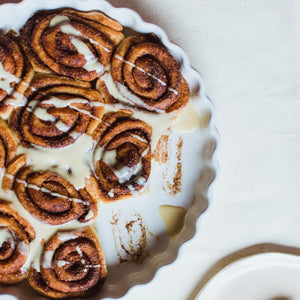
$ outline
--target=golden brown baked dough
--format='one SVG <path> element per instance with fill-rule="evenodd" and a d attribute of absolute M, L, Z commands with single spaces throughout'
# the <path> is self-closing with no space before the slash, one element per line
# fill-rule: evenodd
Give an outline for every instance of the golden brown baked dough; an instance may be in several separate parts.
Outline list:
<path fill-rule="evenodd" d="M 91 88 L 90 83 L 71 79 L 65 77 L 54 75 L 37 74 L 29 87 L 24 94 L 27 99 L 22 106 L 15 108 L 11 115 L 9 122 L 10 126 L 18 136 L 23 146 L 30 147 L 33 145 L 49 148 L 61 148 L 69 145 L 73 143 L 84 133 L 91 134 L 100 121 L 104 110 L 102 98 L 96 89 Z"/>
<path fill-rule="evenodd" d="M 30 167 L 24 167 L 16 174 L 13 186 L 15 192 L 18 199 L 25 209 L 33 216 L 43 222 L 53 225 L 59 225 L 69 222 L 73 220 L 77 220 L 84 223 L 93 219 L 97 216 L 97 204 L 91 197 L 87 191 L 83 188 L 78 190 L 69 182 L 60 175 L 54 172 L 48 171 L 35 171 Z M 92 217 L 85 219 L 90 210 L 93 212 Z"/>
<path fill-rule="evenodd" d="M 30 251 L 29 244 L 35 237 L 35 232 L 30 223 L 18 215 L 19 214 L 11 208 L 8 202 L 0 200 L 0 232 L 2 243 L 0 246 L 0 283 L 10 284 L 18 282 L 24 279 L 27 275 L 27 271 L 21 269 L 27 260 Z"/>
<path fill-rule="evenodd" d="M 45 296 L 53 298 L 84 297 L 94 293 L 102 286 L 106 278 L 107 274 L 106 266 L 104 257 L 100 243 L 94 231 L 90 227 L 83 230 L 65 231 L 60 231 L 53 235 L 47 243 L 45 244 L 40 263 L 40 273 L 32 266 L 29 272 L 29 282 L 32 287 L 40 293 Z"/>
<path fill-rule="evenodd" d="M 173 57 L 154 34 L 138 34 L 124 39 L 118 47 L 112 59 L 111 68 L 111 74 L 113 79 L 120 84 L 119 91 L 128 101 L 137 106 L 151 111 L 168 113 L 183 107 L 189 100 L 190 95 L 188 86 L 180 71 L 180 67 Z M 108 90 L 105 85 L 105 79 L 106 73 L 97 81 L 97 86 L 107 103 L 112 103 L 116 101 L 108 94 Z"/>
<path fill-rule="evenodd" d="M 3 121 L 0 117 L 0 167 L 1 169 L 5 168 L 10 161 L 15 157 L 17 150 L 17 142 L 12 132 L 8 126 L 5 121 Z"/>
<path fill-rule="evenodd" d="M 68 9 L 46 10 L 40 11 L 34 14 L 20 31 L 21 41 L 28 57 L 35 70 L 39 72 L 52 72 L 77 79 L 88 81 L 92 81 L 103 73 L 104 69 L 109 63 L 113 51 L 123 38 L 122 27 L 118 22 L 97 11 L 87 12 L 83 12 L 67 8 Z M 96 71 L 92 68 L 96 65 Z"/>
<path fill-rule="evenodd" d="M 12 160 L 9 163 L 6 167 L 5 169 L 5 173 L 3 177 L 2 184 L 2 189 L 6 191 L 8 190 L 12 190 L 13 188 L 14 178 L 15 180 L 16 175 L 19 171 L 21 168 L 25 167 L 27 162 L 26 157 L 24 154 L 21 154 L 17 156 Z"/>
<path fill-rule="evenodd" d="M 87 188 L 93 197 L 98 197 L 104 201 L 112 201 L 125 198 L 142 189 L 149 177 L 151 169 L 151 150 L 150 145 L 152 132 L 152 128 L 147 123 L 131 117 L 131 113 L 123 111 L 106 113 L 102 122 L 93 133 L 93 138 L 99 141 L 94 152 L 94 163 L 95 175 L 91 177 L 89 182 L 87 182 Z"/>
<path fill-rule="evenodd" d="M 15 98 L 14 94 L 23 94 L 34 74 L 33 70 L 30 64 L 23 53 L 22 47 L 20 46 L 17 38 L 13 35 L 13 31 L 3 35 L 0 31 L 0 68 L 4 70 L 0 74 L 7 73 L 1 77 L 0 98 L 0 115 L 9 114 L 9 113 L 13 107 L 13 105 Z"/>

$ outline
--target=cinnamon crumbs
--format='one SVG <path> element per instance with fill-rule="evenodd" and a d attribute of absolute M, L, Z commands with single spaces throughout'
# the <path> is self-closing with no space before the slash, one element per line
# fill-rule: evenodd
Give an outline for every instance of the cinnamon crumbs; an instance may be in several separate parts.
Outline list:
<path fill-rule="evenodd" d="M 162 135 L 159 140 L 154 153 L 153 156 L 154 159 L 161 165 L 166 164 L 168 160 L 169 157 L 168 148 L 169 135 Z"/>
<path fill-rule="evenodd" d="M 175 168 L 175 172 L 172 181 L 168 181 L 167 180 L 166 185 L 169 190 L 170 195 L 174 196 L 178 193 L 182 192 L 182 160 L 181 162 L 182 156 L 182 151 L 183 141 L 182 137 L 179 137 L 177 144 L 177 151 L 176 155 L 177 163 Z"/>
<path fill-rule="evenodd" d="M 147 257 L 151 256 L 147 248 L 150 238 L 153 237 L 153 233 L 150 232 L 147 226 L 139 213 L 135 213 L 130 216 L 129 220 L 122 220 L 120 217 L 120 212 L 114 214 L 112 217 L 111 225 L 112 223 L 114 241 L 120 264 L 121 263 L 128 262 L 132 262 L 138 264 L 142 264 Z"/>

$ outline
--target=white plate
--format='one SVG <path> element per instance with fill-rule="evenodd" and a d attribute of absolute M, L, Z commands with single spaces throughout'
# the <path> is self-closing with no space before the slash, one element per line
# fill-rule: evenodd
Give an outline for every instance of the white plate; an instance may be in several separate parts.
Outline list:
<path fill-rule="evenodd" d="M 186 53 L 178 46 L 170 42 L 164 31 L 156 25 L 144 22 L 136 12 L 125 8 L 115 8 L 105 1 L 95 0 L 76 1 L 64 0 L 38 1 L 26 0 L 17 4 L 5 4 L 0 7 L 0 28 L 12 28 L 17 31 L 34 12 L 40 9 L 51 9 L 61 7 L 72 7 L 76 9 L 88 11 L 96 9 L 102 11 L 111 17 L 117 20 L 125 27 L 129 27 L 138 32 L 154 32 L 181 65 L 182 73 L 189 85 L 192 96 L 192 104 L 200 116 L 201 124 L 196 130 L 184 133 L 173 130 L 170 140 L 170 161 L 159 169 L 153 171 L 149 183 L 150 193 L 147 195 L 117 202 L 112 204 L 101 204 L 97 224 L 97 228 L 107 262 L 109 275 L 100 293 L 93 299 L 101 299 L 105 297 L 122 297 L 132 286 L 149 282 L 160 267 L 174 261 L 181 245 L 194 236 L 196 220 L 207 207 L 209 196 L 209 187 L 215 176 L 217 167 L 213 156 L 217 142 L 217 134 L 214 124 L 213 105 L 206 95 L 203 80 L 199 73 L 191 67 Z M 186 211 L 183 228 L 175 237 L 171 237 L 167 234 L 165 225 L 160 216 L 159 209 L 160 205 L 169 205 L 183 207 Z M 173 196 L 162 188 L 172 178 L 177 160 L 176 145 L 180 137 L 183 138 L 182 161 L 182 192 Z M 142 230 L 146 230 L 147 246 L 143 253 L 150 256 L 138 264 L 130 261 L 130 257 L 125 255 L 122 243 L 129 249 L 132 245 L 141 235 Z M 12 287 L 0 287 L 1 294 L 6 293 L 17 296 L 20 300 L 31 299 L 42 299 L 39 295 L 31 290 L 26 281 Z M 120 216 L 123 221 L 119 222 L 119 227 L 125 226 L 128 221 L 135 220 L 134 234 L 130 236 L 123 228 L 117 228 L 113 221 L 113 216 Z M 125 260 L 128 258 L 130 262 L 120 263 L 120 258 Z"/>
<path fill-rule="evenodd" d="M 234 262 L 227 266 L 214 276 L 206 285 L 195 300 L 222 300 L 226 299 L 235 300 L 298 300 L 300 299 L 300 287 L 299 283 L 300 277 L 300 256 L 291 254 L 275 253 L 261 253 Z"/>

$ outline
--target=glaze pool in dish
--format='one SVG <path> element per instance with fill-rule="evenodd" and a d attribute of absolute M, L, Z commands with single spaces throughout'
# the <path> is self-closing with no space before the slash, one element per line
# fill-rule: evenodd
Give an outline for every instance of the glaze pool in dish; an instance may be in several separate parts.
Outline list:
<path fill-rule="evenodd" d="M 173 261 L 176 257 L 179 245 L 194 235 L 194 223 L 207 204 L 207 190 L 214 177 L 215 167 L 212 157 L 216 142 L 216 133 L 212 124 L 213 118 L 212 105 L 206 96 L 203 82 L 199 74 L 190 67 L 186 54 L 177 46 L 169 42 L 164 32 L 155 25 L 143 22 L 137 14 L 127 9 L 115 9 L 105 2 L 87 1 L 83 4 L 79 1 L 74 1 L 71 6 L 76 9 L 89 11 L 96 9 L 119 21 L 125 27 L 129 27 L 138 32 L 145 33 L 154 32 L 177 60 L 181 65 L 181 72 L 188 84 L 191 92 L 191 100 L 174 125 L 174 129 L 165 128 L 169 120 L 162 117 L 152 122 L 159 128 L 158 133 L 153 138 L 155 144 L 159 144 L 160 136 L 163 134 L 162 150 L 154 158 L 154 164 L 152 174 L 149 178 L 147 187 L 141 195 L 112 203 L 100 202 L 97 222 L 93 224 L 101 242 L 107 265 L 108 277 L 102 289 L 94 298 L 122 296 L 131 286 L 147 282 L 151 279 L 158 268 Z M 70 1 L 54 1 L 50 3 L 25 1 L 13 6 L 18 24 L 14 22 L 13 29 L 17 30 L 24 25 L 29 17 L 36 11 L 40 9 L 51 9 L 70 5 Z M 26 293 L 22 293 L 25 283 L 18 284 L 18 290 L 11 287 L 3 288 L 3 293 L 10 293 L 23 299 L 39 297 L 26 289 Z M 11 11 L 11 5 L 3 5 L 0 9 L 7 18 L 2 20 L 1 28 L 10 28 L 9 17 Z M 170 230 L 170 216 L 174 216 L 173 227 L 181 224 L 175 231 Z M 141 112 L 142 120 L 151 123 L 151 119 Z M 24 216 L 27 217 L 26 212 L 20 207 Z M 71 229 L 69 225 L 64 225 L 64 229 Z M 32 225 L 37 228 L 41 225 L 37 223 Z M 169 213 L 161 213 L 162 208 Z M 189 117 L 192 122 L 185 122 Z M 81 143 L 86 145 L 85 140 Z"/>

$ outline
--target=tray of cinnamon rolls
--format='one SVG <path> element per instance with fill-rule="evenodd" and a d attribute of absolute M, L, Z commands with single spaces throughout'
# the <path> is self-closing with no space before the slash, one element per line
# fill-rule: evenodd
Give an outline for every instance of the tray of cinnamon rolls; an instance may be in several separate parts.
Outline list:
<path fill-rule="evenodd" d="M 209 187 L 216 174 L 215 152 L 217 135 L 213 122 L 214 114 L 211 102 L 206 95 L 202 77 L 190 65 L 187 55 L 180 47 L 170 42 L 162 29 L 153 24 L 144 22 L 133 10 L 113 7 L 105 1 L 33 1 L 25 0 L 17 4 L 1 5 L 0 36 L 0 279 L 0 294 L 14 295 L 20 299 L 75 298 L 101 299 L 105 297 L 121 297 L 134 285 L 149 282 L 160 267 L 175 260 L 180 246 L 194 235 L 196 221 L 209 204 Z"/>

